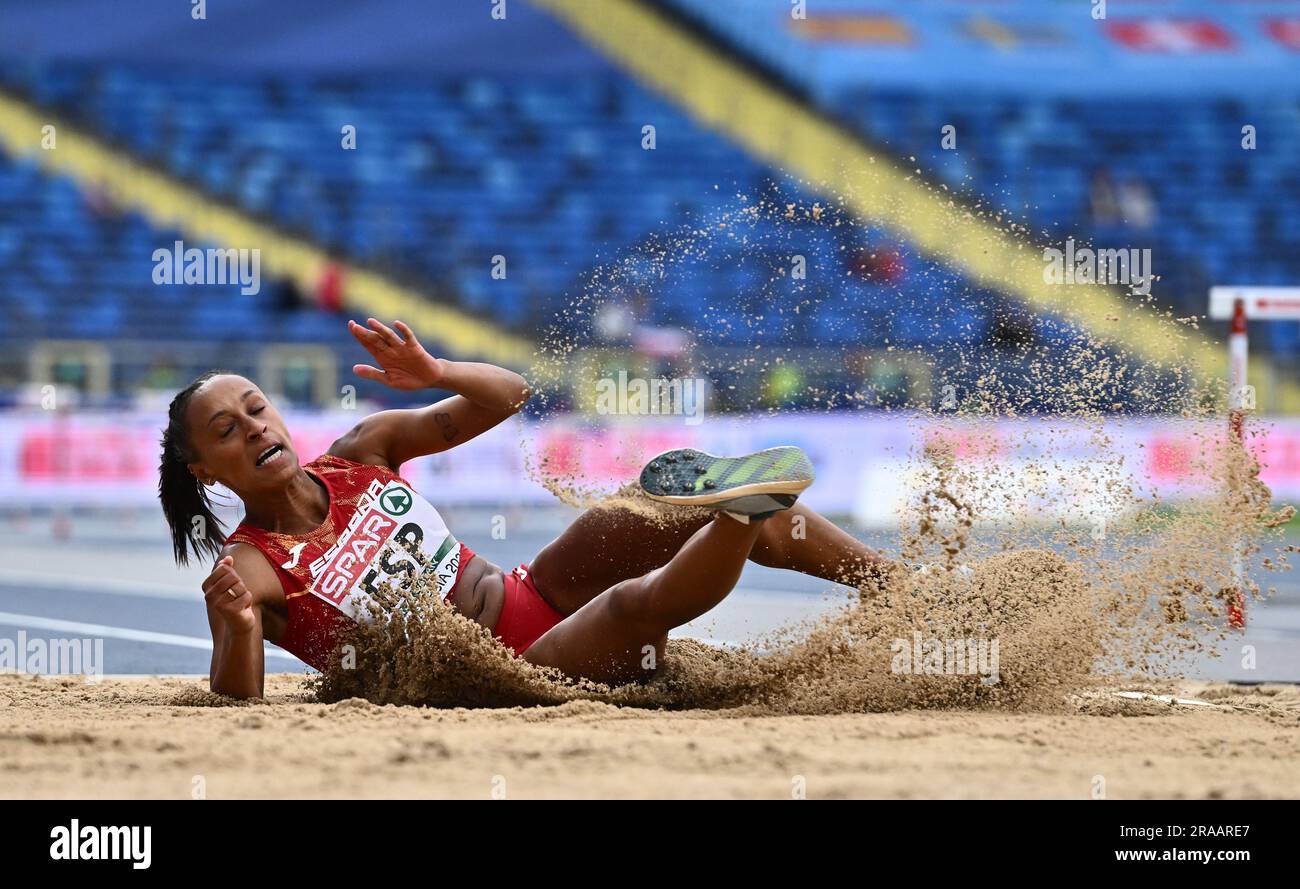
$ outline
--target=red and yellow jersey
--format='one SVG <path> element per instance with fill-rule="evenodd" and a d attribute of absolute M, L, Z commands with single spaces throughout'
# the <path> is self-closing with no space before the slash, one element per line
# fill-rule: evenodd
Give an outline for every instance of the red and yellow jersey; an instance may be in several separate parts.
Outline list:
<path fill-rule="evenodd" d="M 450 598 L 473 552 L 451 534 L 437 510 L 393 470 L 324 454 L 303 467 L 324 484 L 329 496 L 329 514 L 320 527 L 302 536 L 270 532 L 241 522 L 226 541 L 250 544 L 263 553 L 275 569 L 287 600 L 288 622 L 278 645 L 318 670 L 323 670 L 341 631 L 350 621 L 368 619 L 373 602 L 386 609 L 391 605 L 385 584 L 396 590 L 409 589 L 419 575 L 429 575 L 444 598 Z"/>

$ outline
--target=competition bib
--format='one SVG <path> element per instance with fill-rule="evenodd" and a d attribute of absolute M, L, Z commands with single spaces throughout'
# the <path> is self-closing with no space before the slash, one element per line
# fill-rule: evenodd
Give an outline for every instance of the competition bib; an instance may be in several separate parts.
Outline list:
<path fill-rule="evenodd" d="M 373 480 L 359 501 L 357 509 L 336 543 L 310 565 L 313 580 L 310 592 L 356 620 L 371 619 L 369 603 L 378 603 L 386 612 L 396 604 L 394 597 L 387 594 L 383 586 L 390 583 L 394 594 L 410 590 L 419 576 L 429 574 L 438 594 L 444 599 L 452 592 L 461 568 L 461 547 L 435 508 L 403 482 Z"/>

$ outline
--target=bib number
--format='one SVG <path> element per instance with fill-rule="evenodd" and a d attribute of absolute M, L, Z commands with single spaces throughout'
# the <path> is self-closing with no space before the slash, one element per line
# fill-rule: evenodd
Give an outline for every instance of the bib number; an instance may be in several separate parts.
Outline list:
<path fill-rule="evenodd" d="M 380 488 L 376 482 L 331 550 L 327 553 L 324 567 L 313 583 L 312 592 L 357 621 L 371 618 L 371 602 L 388 612 L 398 604 L 397 597 L 410 590 L 422 575 L 430 575 L 431 584 L 444 599 L 452 591 L 460 570 L 460 546 L 434 507 L 403 483 L 392 481 Z"/>

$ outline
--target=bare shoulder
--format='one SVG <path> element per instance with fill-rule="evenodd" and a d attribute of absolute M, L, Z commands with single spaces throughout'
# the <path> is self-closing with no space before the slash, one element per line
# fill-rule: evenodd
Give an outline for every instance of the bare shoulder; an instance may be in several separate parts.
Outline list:
<path fill-rule="evenodd" d="M 362 464 L 389 467 L 389 462 L 383 451 L 384 434 L 386 425 L 390 422 L 392 411 L 381 411 L 364 418 L 331 445 L 326 454 Z"/>
<path fill-rule="evenodd" d="M 233 567 L 253 597 L 255 604 L 261 604 L 276 600 L 284 595 L 279 578 L 267 557 L 256 547 L 238 540 L 224 546 L 219 557 L 233 556 L 234 562 Z"/>

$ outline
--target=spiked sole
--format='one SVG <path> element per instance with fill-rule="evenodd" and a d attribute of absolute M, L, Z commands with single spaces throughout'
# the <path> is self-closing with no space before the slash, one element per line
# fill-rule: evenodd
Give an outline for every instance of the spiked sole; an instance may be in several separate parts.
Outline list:
<path fill-rule="evenodd" d="M 739 457 L 720 457 L 689 448 L 666 451 L 651 460 L 642 471 L 639 480 L 642 490 L 653 500 L 676 505 L 715 506 L 758 495 L 798 495 L 814 481 L 812 464 L 802 450 L 796 447 L 785 446 L 770 449 Z"/>

